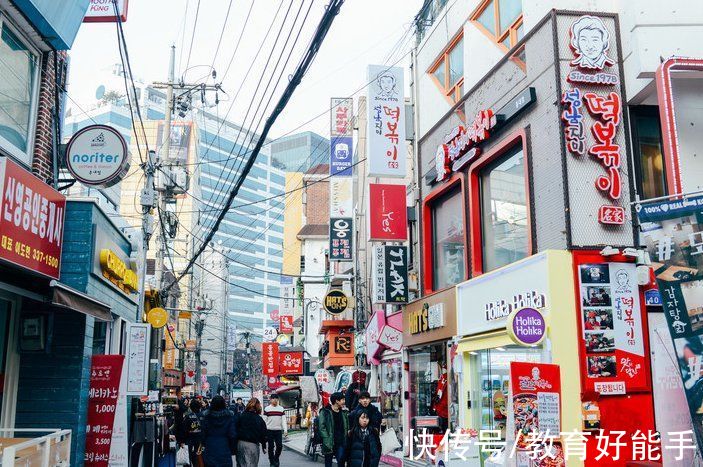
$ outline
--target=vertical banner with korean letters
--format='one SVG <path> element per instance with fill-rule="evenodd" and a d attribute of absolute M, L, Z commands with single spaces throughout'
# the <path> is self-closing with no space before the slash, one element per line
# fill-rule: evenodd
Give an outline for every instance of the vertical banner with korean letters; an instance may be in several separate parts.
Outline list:
<path fill-rule="evenodd" d="M 90 387 L 88 397 L 88 409 L 86 427 L 84 465 L 94 467 L 107 467 L 109 463 L 115 417 L 123 368 L 124 355 L 93 355 L 91 362 Z"/>
<path fill-rule="evenodd" d="M 331 98 L 331 107 L 330 134 L 331 139 L 330 146 L 329 182 L 330 194 L 329 257 L 329 261 L 352 261 L 353 251 L 354 222 L 353 201 L 353 98 Z"/>
<path fill-rule="evenodd" d="M 263 370 L 263 374 L 270 377 L 276 377 L 279 373 L 279 344 L 274 342 L 263 342 L 262 346 Z"/>
<path fill-rule="evenodd" d="M 406 246 L 394 245 L 377 245 L 373 247 L 372 264 L 372 301 L 375 305 L 379 303 L 386 304 L 400 304 L 407 303 L 409 298 L 408 287 L 408 250 Z"/>
<path fill-rule="evenodd" d="M 703 195 L 681 199 L 639 204 L 636 209 L 640 224 L 640 238 L 650 255 L 659 290 L 668 327 L 672 340 L 699 448 L 703 445 Z"/>
<path fill-rule="evenodd" d="M 406 189 L 405 185 L 385 184 L 378 184 L 370 183 L 369 188 L 367 212 L 368 235 L 369 241 L 407 241 L 407 222 Z"/>
<path fill-rule="evenodd" d="M 578 265 L 580 298 L 579 316 L 583 332 L 581 343 L 585 357 L 586 379 L 585 385 L 587 390 L 592 390 L 602 395 L 619 395 L 648 388 L 647 365 L 644 349 L 643 319 L 636 273 L 636 265 L 632 263 L 608 262 L 606 263 L 582 264 Z"/>
<path fill-rule="evenodd" d="M 0 260 L 4 260 L 21 267 L 55 279 L 59 279 L 61 253 L 63 242 L 63 230 L 66 205 L 66 197 L 46 184 L 16 163 L 5 157 L 0 157 Z"/>
<path fill-rule="evenodd" d="M 382 65 L 369 65 L 368 70 L 367 135 L 367 164 L 369 177 L 385 177 L 404 178 L 406 174 L 405 112 L 404 93 L 404 69 L 400 67 L 389 67 Z"/>

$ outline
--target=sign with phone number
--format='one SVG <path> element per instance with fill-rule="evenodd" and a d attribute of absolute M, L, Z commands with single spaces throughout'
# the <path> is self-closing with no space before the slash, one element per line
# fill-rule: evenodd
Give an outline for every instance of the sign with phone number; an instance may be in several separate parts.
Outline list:
<path fill-rule="evenodd" d="M 66 209 L 66 198 L 60 193 L 8 158 L 0 158 L 0 250 L 0 258 L 22 267 L 55 279 L 59 279 L 61 251 L 63 242 L 63 226 Z"/>

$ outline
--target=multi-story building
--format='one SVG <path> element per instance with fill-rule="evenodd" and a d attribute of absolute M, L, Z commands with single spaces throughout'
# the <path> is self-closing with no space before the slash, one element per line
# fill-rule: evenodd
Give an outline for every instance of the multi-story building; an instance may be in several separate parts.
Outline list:
<path fill-rule="evenodd" d="M 416 181 L 419 190 L 421 298 L 405 306 L 403 387 L 416 397 L 404 405 L 404 430 L 429 420 L 438 433 L 447 428 L 495 429 L 510 441 L 515 437 L 499 412 L 516 388 L 511 386 L 511 362 L 558 364 L 561 382 L 559 430 L 582 430 L 582 404 L 599 406 L 599 422 L 609 430 L 667 432 L 689 417 L 682 383 L 672 392 L 668 375 L 679 373 L 675 365 L 660 365 L 673 350 L 656 342 L 657 333 L 668 332 L 662 316 L 638 298 L 644 288 L 656 286 L 634 278 L 637 268 L 647 263 L 632 251 L 641 245 L 633 203 L 640 199 L 698 191 L 703 167 L 689 148 L 701 141 L 690 129 L 700 124 L 700 60 L 668 59 L 673 55 L 701 57 L 701 9 L 695 4 L 663 9 L 661 2 L 473 0 L 427 0 L 418 15 L 411 76 L 417 144 Z M 539 309 L 549 324 L 545 344 L 523 346 L 509 336 L 507 317 L 525 307 Z M 629 341 L 618 334 L 631 323 L 610 308 L 610 287 L 636 305 L 627 313 L 636 317 Z M 586 321 L 596 306 L 604 306 L 602 321 L 612 312 L 616 324 L 604 324 L 605 333 L 596 336 Z M 586 443 L 588 465 L 595 465 L 595 443 L 592 437 Z M 432 326 L 417 325 L 412 317 L 431 315 Z M 594 349 L 593 341 L 608 335 L 608 345 Z M 582 465 L 584 461 L 570 456 L 569 465 Z M 599 274 L 612 270 L 612 281 Z M 630 457 L 622 458 L 612 465 L 624 465 Z M 629 255 L 617 254 L 629 247 Z"/>
<path fill-rule="evenodd" d="M 278 138 L 269 145 L 267 149 L 272 159 L 272 164 L 286 172 L 305 172 L 311 168 L 321 163 L 325 162 L 329 153 L 329 140 L 315 133 L 307 131 Z"/>

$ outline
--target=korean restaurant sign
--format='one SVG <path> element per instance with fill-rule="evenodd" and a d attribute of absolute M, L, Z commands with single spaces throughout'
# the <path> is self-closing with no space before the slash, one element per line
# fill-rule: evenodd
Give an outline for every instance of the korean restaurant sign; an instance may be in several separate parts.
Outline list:
<path fill-rule="evenodd" d="M 696 196 L 658 202 L 643 203 L 635 207 L 641 227 L 640 243 L 646 247 L 651 257 L 652 265 L 661 297 L 662 306 L 675 352 L 691 416 L 699 446 L 703 446 L 703 415 L 700 411 L 701 401 L 699 389 L 703 383 L 703 287 L 703 196 Z"/>
<path fill-rule="evenodd" d="M 346 217 L 332 218 L 331 216 L 329 228 L 329 261 L 352 261 L 353 249 L 353 227 L 354 221 L 353 217 Z"/>
<path fill-rule="evenodd" d="M 330 132 L 332 137 L 341 136 L 352 136 L 353 132 L 353 98 L 331 98 L 331 130 Z"/>
<path fill-rule="evenodd" d="M 582 264 L 578 265 L 580 301 L 578 309 L 582 332 L 580 345 L 585 359 L 583 363 L 586 369 L 585 388 L 604 395 L 621 394 L 648 388 L 647 365 L 644 344 L 644 327 L 640 297 L 636 274 L 636 265 L 632 263 L 606 262 L 607 263 Z"/>
<path fill-rule="evenodd" d="M 83 184 L 100 187 L 109 187 L 115 185 L 127 174 L 130 164 L 130 158 L 126 143 L 122 135 L 112 127 L 104 125 L 91 125 L 82 129 L 73 135 L 66 146 L 66 165 L 71 175 Z"/>
<path fill-rule="evenodd" d="M 95 467 L 105 467 L 109 466 L 113 430 L 124 360 L 124 355 L 93 355 L 91 360 L 90 385 L 88 396 L 84 465 Z"/>
<path fill-rule="evenodd" d="M 262 342 L 263 374 L 270 377 L 276 377 L 279 373 L 279 344 L 272 342 Z"/>
<path fill-rule="evenodd" d="M 283 351 L 279 353 L 279 371 L 281 375 L 303 375 L 303 352 L 297 351 Z"/>
<path fill-rule="evenodd" d="M 0 157 L 0 255 L 0 259 L 7 261 L 21 267 L 55 279 L 59 279 L 61 254 L 63 243 L 63 230 L 66 207 L 66 198 L 61 194 L 6 157 Z"/>
<path fill-rule="evenodd" d="M 370 241 L 407 241 L 407 228 L 406 185 L 380 184 L 370 183 L 369 187 L 368 206 L 368 231 Z"/>
<path fill-rule="evenodd" d="M 331 98 L 330 147 L 330 176 L 352 177 L 353 151 L 353 99 L 349 98 Z"/>
<path fill-rule="evenodd" d="M 367 113 L 368 129 L 367 133 L 368 143 L 368 177 L 391 177 L 404 178 L 406 174 L 405 108 L 404 97 L 404 69 L 400 67 L 389 67 L 382 65 L 368 65 L 368 94 Z"/>
<path fill-rule="evenodd" d="M 407 247 L 398 245 L 378 245 L 373 247 L 372 264 L 372 303 L 394 304 L 407 303 L 409 296 L 408 269 L 408 251 Z"/>
<path fill-rule="evenodd" d="M 569 29 L 569 46 L 573 59 L 569 62 L 564 81 L 564 90 L 561 97 L 562 109 L 561 117 L 566 147 L 571 156 L 580 162 L 572 161 L 573 172 L 568 183 L 574 186 L 571 201 L 571 213 L 581 213 L 576 203 L 595 212 L 586 216 L 594 215 L 600 225 L 619 226 L 625 224 L 626 202 L 622 201 L 623 195 L 628 196 L 626 175 L 626 160 L 623 148 L 625 137 L 622 127 L 622 102 L 618 72 L 618 63 L 611 55 L 611 43 L 615 43 L 602 17 L 586 15 L 575 18 Z M 595 189 L 587 190 L 579 181 L 592 174 Z M 586 227 L 581 229 L 576 224 L 573 230 L 588 231 Z M 601 198 L 597 205 L 592 207 L 593 200 Z"/>

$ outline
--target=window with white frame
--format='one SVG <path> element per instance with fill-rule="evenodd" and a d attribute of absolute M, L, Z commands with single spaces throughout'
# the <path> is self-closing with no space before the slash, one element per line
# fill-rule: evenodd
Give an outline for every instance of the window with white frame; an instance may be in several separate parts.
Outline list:
<path fill-rule="evenodd" d="M 34 129 L 36 121 L 36 108 L 38 99 L 39 83 L 40 55 L 25 41 L 21 37 L 18 31 L 13 28 L 4 17 L 0 16 L 0 147 L 10 154 L 26 164 L 30 164 L 32 159 Z"/>

